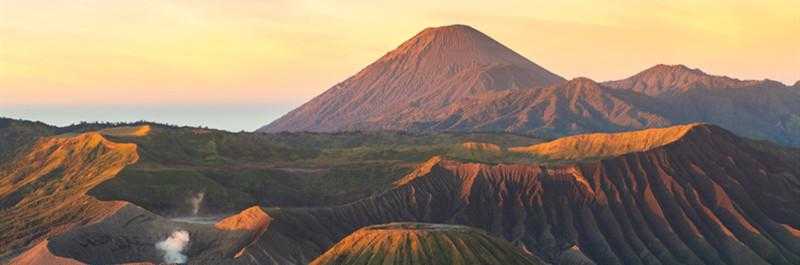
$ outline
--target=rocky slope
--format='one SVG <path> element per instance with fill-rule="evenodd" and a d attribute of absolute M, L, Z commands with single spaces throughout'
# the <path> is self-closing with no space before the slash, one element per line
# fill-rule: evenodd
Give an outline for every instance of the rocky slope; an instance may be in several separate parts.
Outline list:
<path fill-rule="evenodd" d="M 123 205 L 118 202 L 103 202 L 86 195 L 89 190 L 100 183 L 113 177 L 126 166 L 136 162 L 139 158 L 136 145 L 111 142 L 101 134 L 96 132 L 71 135 L 64 135 L 41 138 L 25 153 L 17 160 L 0 172 L 0 216 L 4 217 L 0 225 L 0 257 L 12 255 L 45 239 L 76 227 L 97 221 L 118 210 Z"/>
<path fill-rule="evenodd" d="M 43 242 L 11 261 L 11 264 L 70 264 L 155 264 L 197 262 L 197 264 L 214 264 L 234 259 L 236 255 L 265 229 L 268 224 L 265 214 L 258 208 L 253 208 L 232 216 L 215 225 L 175 221 L 164 218 L 132 204 L 126 204 L 116 212 L 95 223 L 72 229 Z M 176 234 L 185 236 L 182 241 L 175 240 Z"/>
<path fill-rule="evenodd" d="M 489 235 L 482 231 L 464 226 L 417 223 L 391 223 L 391 224 L 371 226 L 360 229 L 343 239 L 322 255 L 310 263 L 311 265 L 380 264 L 527 264 L 544 264 L 525 254 L 506 241 Z"/>
<path fill-rule="evenodd" d="M 699 124 L 688 127 L 677 127 L 662 132 L 680 137 L 641 148 L 638 144 L 622 154 L 608 154 L 578 163 L 547 165 L 492 165 L 457 162 L 436 157 L 397 183 L 395 188 L 380 195 L 339 207 L 303 209 L 266 209 L 272 220 L 266 232 L 245 250 L 238 262 L 269 260 L 277 264 L 306 263 L 358 228 L 376 224 L 404 221 L 461 224 L 483 229 L 556 264 L 741 264 L 797 264 L 800 260 L 800 168 L 797 162 L 798 151 L 744 139 L 716 126 Z M 614 137 L 588 141 L 603 146 Z"/>

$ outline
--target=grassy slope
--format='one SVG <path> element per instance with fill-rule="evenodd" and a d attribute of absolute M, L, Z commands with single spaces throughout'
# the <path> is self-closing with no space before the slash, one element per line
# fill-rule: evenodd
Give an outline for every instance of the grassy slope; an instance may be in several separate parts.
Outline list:
<path fill-rule="evenodd" d="M 536 144 L 538 139 L 513 134 L 477 134 L 459 133 L 411 134 L 399 132 L 355 132 L 330 134 L 308 133 L 288 133 L 270 134 L 234 133 L 206 129 L 153 125 L 150 134 L 142 137 L 108 137 L 114 141 L 135 143 L 140 149 L 141 161 L 125 169 L 116 177 L 92 190 L 90 194 L 105 200 L 117 199 L 130 201 L 161 214 L 170 215 L 185 215 L 191 211 L 190 198 L 200 193 L 204 193 L 204 201 L 200 210 L 200 214 L 219 214 L 237 211 L 255 204 L 266 206 L 320 206 L 341 204 L 363 198 L 391 187 L 391 183 L 408 172 L 419 163 L 435 155 L 444 155 L 470 161 L 495 162 L 527 159 L 524 155 L 510 155 L 506 152 L 487 152 L 462 148 L 461 143 L 470 141 L 489 142 L 503 147 Z"/>
<path fill-rule="evenodd" d="M 523 155 L 509 155 L 505 147 L 538 144 L 538 139 L 515 134 L 462 133 L 413 134 L 401 132 L 353 132 L 328 134 L 312 133 L 280 133 L 276 134 L 236 133 L 201 128 L 181 127 L 146 122 L 151 127 L 146 135 L 119 133 L 108 133 L 103 136 L 113 142 L 136 144 L 140 158 L 137 163 L 126 167 L 116 176 L 89 191 L 89 194 L 103 200 L 127 200 L 163 215 L 185 215 L 192 212 L 191 198 L 202 193 L 204 198 L 200 208 L 200 215 L 214 215 L 235 212 L 255 204 L 266 206 L 321 206 L 342 204 L 360 199 L 391 187 L 391 183 L 410 171 L 419 163 L 435 155 L 443 155 L 467 161 L 490 162 L 518 162 L 529 159 Z M 7 167 L 13 166 L 12 155 L 30 148 L 34 140 L 42 136 L 61 134 L 73 136 L 83 132 L 94 131 L 119 132 L 109 128 L 146 124 L 83 123 L 66 127 L 55 127 L 40 123 L 5 119 L 0 122 L 0 134 L 15 136 L 2 138 L 14 145 L 3 144 L 5 157 L 0 162 Z M 468 149 L 461 146 L 464 142 L 492 143 L 502 147 L 500 152 Z"/>
<path fill-rule="evenodd" d="M 0 164 L 3 164 L 3 162 L 11 159 L 18 153 L 34 142 L 34 141 L 40 137 L 54 134 L 57 128 L 39 122 L 35 122 L 3 118 L 0 118 Z"/>

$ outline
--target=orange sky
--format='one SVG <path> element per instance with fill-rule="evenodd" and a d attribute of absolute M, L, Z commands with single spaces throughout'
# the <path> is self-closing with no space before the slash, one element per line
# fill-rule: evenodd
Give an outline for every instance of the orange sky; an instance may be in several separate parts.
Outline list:
<path fill-rule="evenodd" d="M 259 1 L 231 0 L 227 1 L 63 0 L 0 0 L 0 105 L 93 104 L 299 104 L 353 74 L 425 27 L 459 23 L 473 26 L 546 68 L 567 78 L 586 76 L 599 81 L 624 78 L 657 63 L 686 64 L 712 73 L 750 79 L 769 78 L 793 84 L 800 78 L 800 6 L 795 0 L 745 1 L 423 1 L 399 1 L 393 4 L 349 0 L 331 1 L 285 0 Z"/>

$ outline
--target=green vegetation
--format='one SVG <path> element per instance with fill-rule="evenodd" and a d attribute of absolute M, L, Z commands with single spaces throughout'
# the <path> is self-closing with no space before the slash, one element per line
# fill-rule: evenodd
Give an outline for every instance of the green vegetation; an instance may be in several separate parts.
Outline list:
<path fill-rule="evenodd" d="M 202 191 L 205 195 L 200 214 L 217 214 L 235 212 L 255 204 L 264 206 L 297 207 L 326 206 L 348 203 L 390 188 L 393 182 L 411 171 L 417 164 L 439 154 L 459 160 L 490 163 L 509 162 L 531 162 L 530 156 L 504 151 L 507 147 L 539 143 L 538 139 L 515 134 L 460 133 L 413 134 L 402 132 L 292 133 L 263 134 L 259 133 L 233 133 L 209 129 L 149 124 L 153 128 L 146 136 L 122 137 L 106 136 L 113 142 L 137 143 L 140 161 L 126 168 L 115 177 L 92 190 L 90 194 L 104 200 L 127 200 L 163 215 L 183 215 L 190 212 L 189 198 Z M 460 145 L 465 142 L 484 142 L 504 147 L 501 151 L 470 150 Z M 97 128 L 86 125 L 80 128 Z"/>
<path fill-rule="evenodd" d="M 507 147 L 531 145 L 541 140 L 523 135 L 498 133 L 462 133 L 452 132 L 421 134 L 395 131 L 375 132 L 309 133 L 236 133 L 204 128 L 184 127 L 148 122 L 124 123 L 81 123 L 63 127 L 50 126 L 43 123 L 0 118 L 0 164 L 6 164 L 16 154 L 28 148 L 40 137 L 58 135 L 76 135 L 84 132 L 131 126 L 149 125 L 152 129 L 143 135 L 108 134 L 104 136 L 114 142 L 135 143 L 140 157 L 138 162 L 125 168 L 115 177 L 94 188 L 90 194 L 104 200 L 127 200 L 164 215 L 182 215 L 191 211 L 188 201 L 193 195 L 201 192 L 205 194 L 200 214 L 217 214 L 234 212 L 255 204 L 266 206 L 321 206 L 341 204 L 357 200 L 390 188 L 393 182 L 411 171 L 417 164 L 439 154 L 464 161 L 491 163 L 532 162 L 530 156 L 506 152 Z M 466 142 L 486 143 L 502 147 L 500 151 L 468 149 L 461 145 Z"/>
<path fill-rule="evenodd" d="M 3 118 L 0 118 L 0 165 L 4 164 L 4 162 L 12 158 L 18 153 L 31 144 L 40 137 L 55 134 L 56 128 L 40 122 L 35 122 Z"/>

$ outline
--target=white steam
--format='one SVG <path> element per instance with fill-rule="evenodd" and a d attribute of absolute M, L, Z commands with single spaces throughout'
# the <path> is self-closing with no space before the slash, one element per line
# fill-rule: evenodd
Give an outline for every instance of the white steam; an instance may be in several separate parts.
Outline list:
<path fill-rule="evenodd" d="M 198 212 L 205 195 L 204 192 L 194 194 L 189 200 L 190 205 L 191 203 L 192 209 L 192 215 L 197 215 Z"/>
<path fill-rule="evenodd" d="M 176 230 L 166 239 L 155 244 L 157 249 L 164 251 L 164 263 L 173 264 L 181 264 L 187 262 L 187 256 L 182 253 L 187 246 L 190 239 L 189 232 L 184 230 Z"/>

